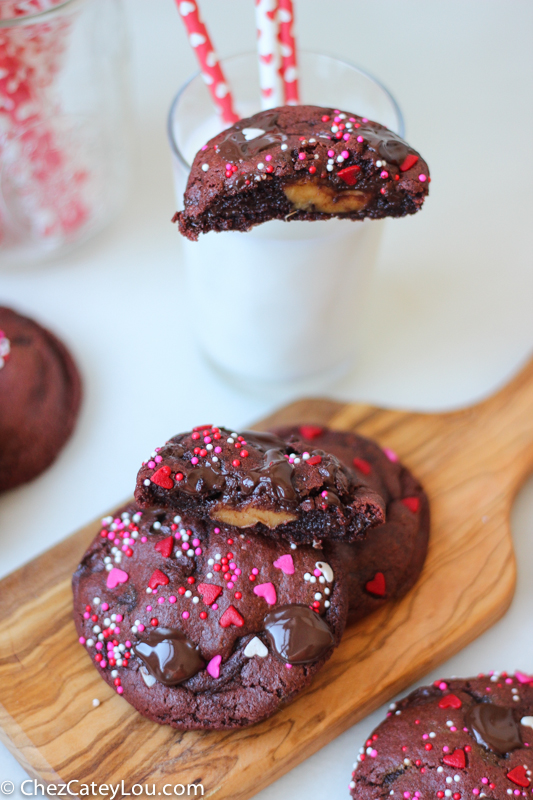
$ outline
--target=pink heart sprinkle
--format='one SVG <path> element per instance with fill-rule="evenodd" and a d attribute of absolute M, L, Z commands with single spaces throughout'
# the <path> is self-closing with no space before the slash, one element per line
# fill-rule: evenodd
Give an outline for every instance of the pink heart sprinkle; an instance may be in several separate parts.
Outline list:
<path fill-rule="evenodd" d="M 398 456 L 392 449 L 388 448 L 384 448 L 383 452 L 390 461 L 394 463 L 398 461 Z"/>
<path fill-rule="evenodd" d="M 277 597 L 276 590 L 274 586 L 271 582 L 266 583 L 255 586 L 253 590 L 256 595 L 264 598 L 268 605 L 273 605 L 277 602 Z"/>
<path fill-rule="evenodd" d="M 290 575 L 294 574 L 295 570 L 292 555 L 286 554 L 279 557 L 273 564 L 275 568 L 280 569 L 286 574 Z"/>
<path fill-rule="evenodd" d="M 222 655 L 216 655 L 211 659 L 207 665 L 206 670 L 213 678 L 218 679 L 220 674 L 220 666 L 222 659 Z"/>
<path fill-rule="evenodd" d="M 520 672 L 516 672 L 515 674 L 518 681 L 522 684 L 530 683 L 533 679 L 533 678 L 525 674 Z"/>
<path fill-rule="evenodd" d="M 116 587 L 118 584 L 122 584 L 128 581 L 129 576 L 126 572 L 118 568 L 112 568 L 109 573 L 107 579 L 107 587 L 112 589 Z"/>

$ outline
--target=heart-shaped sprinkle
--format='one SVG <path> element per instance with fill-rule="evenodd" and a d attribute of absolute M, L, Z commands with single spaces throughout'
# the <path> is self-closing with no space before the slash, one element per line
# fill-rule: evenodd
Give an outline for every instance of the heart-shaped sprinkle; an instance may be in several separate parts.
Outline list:
<path fill-rule="evenodd" d="M 159 541 L 155 545 L 155 550 L 161 553 L 162 557 L 168 558 L 172 553 L 174 541 L 173 536 L 169 536 L 164 539 Z"/>
<path fill-rule="evenodd" d="M 292 555 L 288 554 L 280 556 L 277 560 L 273 562 L 273 566 L 278 569 L 282 570 L 284 574 L 290 575 L 294 574 L 295 570 Z"/>
<path fill-rule="evenodd" d="M 256 636 L 248 643 L 244 651 L 244 657 L 251 658 L 255 656 L 262 658 L 265 658 L 268 654 L 268 649 L 262 641 Z"/>
<path fill-rule="evenodd" d="M 366 583 L 365 588 L 369 593 L 382 597 L 386 595 L 386 582 L 384 574 L 378 571 L 374 577 L 374 578 Z"/>
<path fill-rule="evenodd" d="M 438 704 L 439 708 L 444 709 L 448 708 L 459 709 L 462 707 L 462 701 L 456 695 L 452 694 L 448 694 L 440 699 Z"/>
<path fill-rule="evenodd" d="M 519 683 L 524 684 L 533 683 L 533 677 L 520 672 L 516 672 L 515 675 Z"/>
<path fill-rule="evenodd" d="M 233 624 L 237 627 L 242 627 L 244 624 L 244 620 L 240 613 L 231 605 L 230 605 L 223 614 L 219 620 L 219 624 L 224 628 L 228 627 Z"/>
<path fill-rule="evenodd" d="M 109 572 L 107 578 L 107 588 L 115 588 L 118 584 L 122 584 L 128 581 L 129 576 L 126 572 L 118 568 L 113 567 Z"/>
<path fill-rule="evenodd" d="M 311 425 L 304 425 L 300 426 L 299 431 L 301 436 L 306 439 L 313 439 L 318 437 L 322 434 L 324 429 L 320 426 L 309 424 Z"/>
<path fill-rule="evenodd" d="M 156 569 L 152 575 L 149 581 L 149 586 L 152 590 L 156 589 L 159 585 L 166 585 L 169 583 L 169 579 L 160 569 Z"/>
<path fill-rule="evenodd" d="M 264 598 L 268 605 L 274 605 L 277 601 L 277 597 L 276 590 L 274 586 L 271 582 L 266 583 L 254 586 L 253 590 L 254 594 L 260 597 Z"/>
<path fill-rule="evenodd" d="M 170 476 L 171 474 L 171 468 L 166 465 L 159 468 L 150 478 L 151 482 L 165 489 L 173 489 L 174 483 Z"/>
<path fill-rule="evenodd" d="M 408 154 L 400 166 L 400 171 L 404 172 L 411 168 L 418 162 L 419 158 L 416 154 Z"/>
<path fill-rule="evenodd" d="M 329 564 L 325 562 L 316 562 L 315 566 L 322 574 L 328 583 L 333 582 L 334 578 L 334 574 L 333 570 Z"/>
<path fill-rule="evenodd" d="M 316 455 L 307 459 L 306 463 L 312 466 L 320 464 L 322 460 L 321 456 L 317 455 Z"/>
<path fill-rule="evenodd" d="M 371 470 L 371 466 L 369 462 L 363 459 L 355 457 L 353 460 L 353 465 L 361 472 L 366 475 L 370 474 Z"/>
<path fill-rule="evenodd" d="M 208 606 L 212 604 L 222 592 L 222 588 L 218 586 L 210 584 L 206 584 L 202 583 L 197 586 L 197 590 L 202 597 L 203 602 Z"/>
<path fill-rule="evenodd" d="M 521 724 L 524 726 L 529 727 L 533 729 L 533 716 L 523 716 L 521 720 Z"/>
<path fill-rule="evenodd" d="M 359 177 L 361 171 L 360 167 L 356 165 L 352 165 L 338 171 L 336 175 L 348 185 L 355 185 Z"/>
<path fill-rule="evenodd" d="M 148 672 L 148 670 L 143 666 L 140 667 L 140 672 L 143 679 L 148 688 L 151 688 L 156 682 L 156 678 Z"/>
<path fill-rule="evenodd" d="M 529 787 L 531 782 L 527 775 L 526 770 L 523 765 L 519 765 L 515 767 L 515 768 L 508 772 L 506 776 L 510 781 L 519 786 L 525 788 Z"/>
<path fill-rule="evenodd" d="M 453 753 L 443 756 L 443 763 L 454 768 L 459 769 L 464 769 L 466 766 L 465 752 L 461 749 L 456 749 Z"/>
<path fill-rule="evenodd" d="M 418 497 L 408 497 L 401 500 L 402 504 L 408 508 L 412 513 L 417 513 L 419 509 L 420 505 L 420 501 Z"/>
<path fill-rule="evenodd" d="M 206 669 L 209 675 L 216 679 L 218 679 L 220 675 L 220 666 L 222 659 L 222 655 L 216 655 L 208 662 Z"/>

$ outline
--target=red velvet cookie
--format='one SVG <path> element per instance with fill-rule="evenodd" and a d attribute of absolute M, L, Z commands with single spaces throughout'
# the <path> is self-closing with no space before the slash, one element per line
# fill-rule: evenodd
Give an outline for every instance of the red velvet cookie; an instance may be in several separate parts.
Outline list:
<path fill-rule="evenodd" d="M 0 307 L 0 491 L 11 489 L 36 477 L 51 464 L 72 433 L 77 418 L 81 400 L 81 382 L 75 363 L 64 345 L 50 332 L 32 320 L 8 308 Z"/>
<path fill-rule="evenodd" d="M 381 798 L 428 798 L 462 800 L 480 797 L 489 800 L 505 800 L 512 797 L 530 797 L 533 785 L 533 679 L 523 674 L 490 673 L 469 679 L 438 680 L 431 686 L 418 689 L 391 707 L 386 720 L 379 725 L 360 750 L 350 784 L 351 796 L 358 800 L 377 800 Z"/>
<path fill-rule="evenodd" d="M 207 425 L 173 437 L 162 448 L 158 448 L 139 470 L 135 494 L 137 502 L 144 508 L 155 506 L 171 508 L 200 523 L 208 521 L 227 526 L 251 530 L 276 539 L 283 539 L 296 543 L 311 543 L 326 540 L 353 541 L 361 538 L 366 530 L 384 521 L 384 500 L 368 483 L 365 477 L 344 466 L 334 455 L 303 444 L 289 443 L 272 434 L 247 431 L 238 433 Z"/>
<path fill-rule="evenodd" d="M 144 512 L 132 503 L 112 518 L 103 519 L 101 530 L 80 563 L 73 578 L 74 618 L 80 639 L 104 680 L 148 719 L 182 729 L 229 729 L 249 726 L 271 715 L 306 687 L 340 642 L 348 609 L 341 568 L 334 555 L 326 562 L 324 552 L 309 546 L 296 546 L 236 530 L 232 537 L 212 524 L 193 523 L 160 508 Z"/>
<path fill-rule="evenodd" d="M 416 213 L 421 207 L 428 192 L 429 176 L 428 166 L 417 151 L 384 126 L 352 113 L 314 106 L 286 106 L 261 112 L 238 123 L 214 137 L 197 153 L 192 166 L 184 197 L 184 211 L 175 215 L 181 234 L 193 240 L 207 231 L 244 230 L 271 219 L 294 220 L 314 220 L 338 217 L 356 220 L 367 218 L 399 217 Z"/>
<path fill-rule="evenodd" d="M 344 466 L 351 469 L 386 501 L 386 522 L 372 530 L 370 534 L 359 541 L 351 543 L 333 542 L 331 546 L 342 562 L 346 574 L 351 621 L 361 619 L 387 602 L 401 597 L 414 585 L 420 574 L 427 554 L 430 524 L 429 505 L 427 497 L 420 484 L 391 451 L 384 451 L 375 442 L 351 432 L 335 431 L 315 424 L 277 428 L 274 433 L 289 441 L 297 442 L 299 448 L 305 442 L 310 449 L 321 450 L 335 455 Z"/>

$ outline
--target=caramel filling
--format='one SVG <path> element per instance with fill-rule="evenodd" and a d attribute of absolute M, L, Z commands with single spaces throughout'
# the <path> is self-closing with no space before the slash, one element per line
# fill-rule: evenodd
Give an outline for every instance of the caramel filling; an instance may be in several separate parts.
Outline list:
<path fill-rule="evenodd" d="M 280 525 L 297 520 L 297 515 L 286 512 L 277 512 L 251 507 L 241 510 L 228 507 L 218 507 L 209 512 L 212 519 L 219 522 L 240 528 L 250 527 L 258 523 L 262 523 L 269 528 L 273 529 Z"/>
<path fill-rule="evenodd" d="M 328 185 L 312 181 L 306 181 L 287 184 L 284 188 L 284 192 L 287 198 L 297 210 L 321 212 L 331 214 L 339 214 L 360 211 L 367 205 L 369 199 L 366 193 L 356 189 L 337 192 L 334 188 Z"/>

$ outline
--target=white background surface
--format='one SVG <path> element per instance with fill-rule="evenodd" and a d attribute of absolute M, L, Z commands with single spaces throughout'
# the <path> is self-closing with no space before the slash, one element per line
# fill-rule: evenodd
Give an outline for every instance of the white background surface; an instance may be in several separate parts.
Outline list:
<path fill-rule="evenodd" d="M 406 116 L 408 140 L 429 160 L 433 179 L 427 207 L 414 218 L 389 222 L 369 306 L 361 359 L 354 374 L 340 386 L 324 388 L 324 394 L 385 405 L 423 409 L 448 408 L 474 401 L 511 376 L 533 347 L 532 147 L 533 5 L 525 0 L 449 0 L 445 4 L 418 0 L 331 0 L 299 0 L 297 7 L 300 45 L 350 59 L 381 78 L 396 96 Z M 55 465 L 35 483 L 0 497 L 0 575 L 11 571 L 131 493 L 137 468 L 146 453 L 173 433 L 205 420 L 242 428 L 288 398 L 267 398 L 234 391 L 211 374 L 195 353 L 195 326 L 200 324 L 199 309 L 185 305 L 180 272 L 180 241 L 170 221 L 174 206 L 165 120 L 171 97 L 195 65 L 172 0 L 126 0 L 134 82 L 136 155 L 132 189 L 124 216 L 97 240 L 63 262 L 30 271 L 0 272 L 0 300 L 32 315 L 57 331 L 76 355 L 85 380 L 85 403 L 77 432 Z M 518 590 L 511 610 L 495 627 L 439 669 L 439 675 L 470 674 L 492 669 L 533 670 L 531 619 L 533 600 L 533 484 L 531 480 L 519 497 L 512 517 L 519 567 Z M 382 716 L 378 711 L 260 794 L 260 800 L 346 797 L 351 765 L 361 741 Z M 222 56 L 254 47 L 253 0 L 203 0 L 204 13 Z M 22 781 L 26 775 L 4 748 L 0 748 L 0 780 Z"/>

